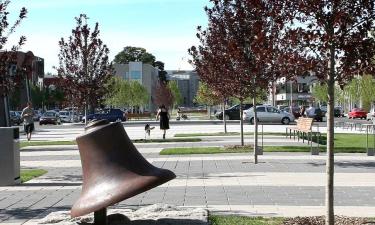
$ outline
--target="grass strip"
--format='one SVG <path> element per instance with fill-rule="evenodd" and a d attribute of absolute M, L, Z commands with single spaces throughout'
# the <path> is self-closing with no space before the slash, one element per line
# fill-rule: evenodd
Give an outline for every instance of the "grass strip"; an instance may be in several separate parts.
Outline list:
<path fill-rule="evenodd" d="M 23 183 L 35 178 L 43 175 L 48 172 L 46 170 L 38 169 L 32 169 L 30 170 L 21 170 L 21 183 Z"/>
<path fill-rule="evenodd" d="M 217 132 L 215 133 L 185 133 L 175 134 L 174 137 L 187 137 L 212 136 L 236 136 L 241 134 L 238 132 L 226 132 L 228 133 L 221 132 Z M 272 135 L 281 136 L 285 136 L 285 133 L 275 132 L 265 132 L 262 134 L 267 135 Z M 245 132 L 244 135 L 252 135 L 255 133 L 251 132 Z M 259 135 L 261 134 L 260 132 Z"/>
<path fill-rule="evenodd" d="M 211 225 L 227 225 L 231 224 L 240 225 L 278 225 L 282 223 L 284 219 L 282 218 L 267 218 L 255 217 L 235 216 L 223 216 L 211 215 L 210 214 L 209 219 Z"/>
<path fill-rule="evenodd" d="M 197 154 L 209 154 L 232 153 L 248 153 L 253 152 L 253 147 L 248 145 L 246 146 L 236 146 L 214 147 L 203 147 L 181 148 L 166 148 L 161 151 L 159 155 L 174 155 Z M 311 152 L 310 146 L 264 146 L 264 152 Z M 335 153 L 366 153 L 366 148 L 361 148 L 355 147 L 357 148 L 347 147 L 335 147 Z M 326 152 L 326 146 L 320 146 L 320 152 Z"/>
<path fill-rule="evenodd" d="M 160 153 L 160 155 L 176 155 L 193 154 L 213 154 L 220 153 L 224 153 L 226 152 L 222 151 L 220 147 L 204 147 L 202 148 L 169 148 L 163 149 Z"/>
<path fill-rule="evenodd" d="M 174 142 L 199 142 L 203 140 L 199 138 L 174 138 L 172 139 L 138 139 L 132 140 L 134 144 L 135 143 L 154 143 L 159 142 L 157 143 Z"/>
<path fill-rule="evenodd" d="M 39 146 L 56 145 L 75 145 L 77 144 L 76 141 L 21 141 L 20 144 L 20 148 L 31 146 Z"/>
<path fill-rule="evenodd" d="M 22 148 L 30 146 L 40 146 L 59 145 L 75 145 L 77 144 L 76 141 L 21 141 L 20 144 L 20 148 Z M 138 139 L 132 140 L 134 144 L 135 143 L 143 143 L 170 142 L 199 142 L 203 140 L 199 138 L 174 138 L 172 139 L 151 139 L 147 140 L 143 139 Z"/>

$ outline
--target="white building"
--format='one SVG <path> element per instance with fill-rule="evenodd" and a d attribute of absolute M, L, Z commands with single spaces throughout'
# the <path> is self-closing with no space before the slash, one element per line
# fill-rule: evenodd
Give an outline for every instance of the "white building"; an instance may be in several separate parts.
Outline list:
<path fill-rule="evenodd" d="M 292 106 L 307 105 L 314 103 L 314 98 L 312 95 L 312 88 L 314 84 L 318 82 L 317 77 L 313 76 L 305 76 L 307 77 L 298 76 L 295 80 L 291 81 L 287 80 L 284 78 L 279 79 L 273 86 L 270 90 L 269 99 L 268 98 L 269 104 L 276 106 L 287 106 L 294 105 Z"/>

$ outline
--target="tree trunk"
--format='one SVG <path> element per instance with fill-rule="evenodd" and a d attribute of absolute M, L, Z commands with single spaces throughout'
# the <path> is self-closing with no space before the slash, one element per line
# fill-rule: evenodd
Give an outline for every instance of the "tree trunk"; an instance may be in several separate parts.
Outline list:
<path fill-rule="evenodd" d="M 327 122 L 327 153 L 326 172 L 327 176 L 326 197 L 326 225 L 334 225 L 334 95 L 335 73 L 335 49 L 333 45 L 332 45 L 330 50 L 331 54 L 330 63 L 330 71 L 328 76 L 328 80 L 327 84 L 328 88 L 328 96 L 327 115 L 328 113 Z"/>
<path fill-rule="evenodd" d="M 241 141 L 241 146 L 244 146 L 244 138 L 243 123 L 243 110 L 242 108 L 243 102 L 241 99 L 240 104 L 240 127 L 241 133 L 240 131 Z"/>
<path fill-rule="evenodd" d="M 227 128 L 225 114 L 225 101 L 224 99 L 222 110 L 223 108 L 223 117 L 224 131 L 225 135 L 227 132 Z"/>
<path fill-rule="evenodd" d="M 257 152 L 258 146 L 258 122 L 257 118 L 256 103 L 256 97 L 254 94 L 253 98 L 253 102 L 254 116 L 254 163 L 257 164 L 258 162 L 258 154 L 257 156 L 258 150 Z"/>

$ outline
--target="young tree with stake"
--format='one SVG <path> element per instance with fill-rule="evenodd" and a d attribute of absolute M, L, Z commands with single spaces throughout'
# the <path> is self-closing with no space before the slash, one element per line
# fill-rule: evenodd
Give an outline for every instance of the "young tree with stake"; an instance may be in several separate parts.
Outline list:
<path fill-rule="evenodd" d="M 374 61 L 375 51 L 375 40 L 369 33 L 374 30 L 375 26 L 374 22 L 375 16 L 375 0 L 368 1 L 350 0 L 316 0 L 304 1 L 296 0 L 288 1 L 284 0 L 284 13 L 290 20 L 288 25 L 285 30 L 288 36 L 289 41 L 296 46 L 296 54 L 304 55 L 306 58 L 310 58 L 312 63 L 304 64 L 302 68 L 313 71 L 318 78 L 327 85 L 328 108 L 327 117 L 327 156 L 326 171 L 327 175 L 326 198 L 326 225 L 334 225 L 334 123 L 335 83 L 341 86 L 346 85 L 353 77 L 368 74 L 373 76 L 375 71 Z"/>
<path fill-rule="evenodd" d="M 100 102 L 107 92 L 107 85 L 105 85 L 113 73 L 113 70 L 108 58 L 109 50 L 99 37 L 100 32 L 98 23 L 96 23 L 92 32 L 87 23 L 88 17 L 84 14 L 79 15 L 81 16 L 75 18 L 76 22 L 76 27 L 72 30 L 72 34 L 66 41 L 63 37 L 59 42 L 60 51 L 59 54 L 59 61 L 58 74 L 60 78 L 64 79 L 63 88 L 72 99 L 76 105 L 85 105 L 85 114 L 87 114 L 87 108 L 89 105 L 92 111 Z"/>

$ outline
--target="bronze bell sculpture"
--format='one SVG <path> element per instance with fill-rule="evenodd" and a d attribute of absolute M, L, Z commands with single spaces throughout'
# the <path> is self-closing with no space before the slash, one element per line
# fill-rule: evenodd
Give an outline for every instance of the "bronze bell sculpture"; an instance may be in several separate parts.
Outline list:
<path fill-rule="evenodd" d="M 175 178 L 175 174 L 171 171 L 158 168 L 150 164 L 137 150 L 129 138 L 122 124 L 118 122 L 116 123 L 110 123 L 106 120 L 100 120 L 89 123 L 85 128 L 85 133 L 76 139 L 80 154 L 83 173 L 83 180 L 82 191 L 80 196 L 71 209 L 71 217 L 83 216 L 92 212 L 99 212 L 109 206 L 151 189 Z"/>

